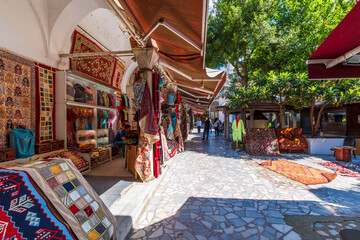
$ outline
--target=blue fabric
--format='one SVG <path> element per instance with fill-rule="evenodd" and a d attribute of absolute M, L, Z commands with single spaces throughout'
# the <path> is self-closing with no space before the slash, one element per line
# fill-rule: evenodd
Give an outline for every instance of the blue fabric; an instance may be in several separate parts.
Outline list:
<path fill-rule="evenodd" d="M 173 140 L 170 135 L 170 131 L 174 132 L 174 130 L 172 126 L 170 125 L 169 124 L 167 131 L 167 135 L 168 139 Z"/>
<path fill-rule="evenodd" d="M 9 135 L 10 137 L 10 148 L 15 148 L 16 150 L 16 158 L 26 158 L 34 155 L 35 153 L 35 136 L 34 132 L 30 129 L 26 129 L 18 128 L 17 129 L 11 130 Z"/>
<path fill-rule="evenodd" d="M 175 128 L 176 124 L 176 115 L 178 114 L 174 113 L 171 113 L 172 123 L 172 127 Z"/>
<path fill-rule="evenodd" d="M 125 131 L 124 130 L 120 130 L 115 137 L 114 142 L 115 143 L 119 141 L 122 141 L 122 137 L 125 137 Z"/>

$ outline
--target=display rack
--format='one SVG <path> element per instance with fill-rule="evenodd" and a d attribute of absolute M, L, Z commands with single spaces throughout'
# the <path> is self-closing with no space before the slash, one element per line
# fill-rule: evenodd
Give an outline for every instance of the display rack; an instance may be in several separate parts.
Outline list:
<path fill-rule="evenodd" d="M 73 107 L 77 107 L 84 108 L 93 109 L 94 115 L 92 119 L 92 131 L 94 131 L 95 139 L 87 142 L 93 143 L 98 146 L 109 146 L 109 141 L 108 137 L 105 139 L 101 139 L 99 144 L 98 140 L 98 136 L 104 134 L 103 132 L 107 131 L 107 137 L 108 135 L 108 129 L 97 129 L 98 121 L 97 110 L 113 111 L 117 113 L 116 115 L 118 115 L 116 107 L 112 107 L 102 106 L 97 105 L 97 90 L 103 91 L 108 94 L 111 94 L 115 100 L 116 96 L 116 90 L 112 88 L 99 84 L 91 80 L 78 76 L 74 74 L 70 71 L 57 71 L 56 74 L 55 111 L 56 109 L 56 128 L 57 138 L 65 140 L 65 148 L 67 148 L 67 109 Z M 67 99 L 67 92 L 66 86 L 68 80 L 74 84 L 77 83 L 84 85 L 88 87 L 93 91 L 94 95 L 94 104 L 92 104 L 74 101 Z M 90 131 L 88 130 L 81 130 L 77 131 L 77 137 L 79 132 L 80 131 Z M 106 140 L 107 144 L 104 144 Z"/>

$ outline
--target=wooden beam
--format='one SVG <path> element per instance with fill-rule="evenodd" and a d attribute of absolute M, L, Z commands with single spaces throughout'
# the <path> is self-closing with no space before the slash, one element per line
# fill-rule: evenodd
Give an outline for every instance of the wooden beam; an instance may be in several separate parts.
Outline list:
<path fill-rule="evenodd" d="M 130 50 L 126 51 L 115 51 L 97 52 L 90 52 L 78 53 L 64 54 L 60 54 L 58 55 L 62 58 L 74 58 L 93 57 L 105 56 L 114 55 L 129 56 L 134 56 L 133 52 Z"/>

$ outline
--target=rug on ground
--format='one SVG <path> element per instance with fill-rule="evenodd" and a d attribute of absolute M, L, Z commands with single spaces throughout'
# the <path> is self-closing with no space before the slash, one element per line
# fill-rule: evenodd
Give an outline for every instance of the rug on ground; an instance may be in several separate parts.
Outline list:
<path fill-rule="evenodd" d="M 23 171 L 6 169 L 0 169 L 0 239 L 15 239 L 19 240 L 26 239 L 74 239 L 69 227 L 59 215 L 50 205 L 47 198 L 42 193 L 38 191 L 33 182 L 27 173 Z"/>
<path fill-rule="evenodd" d="M 268 128 L 267 129 L 263 128 L 249 128 L 251 129 L 246 129 L 246 149 L 248 154 L 253 155 L 280 155 L 278 141 L 277 137 L 276 137 L 274 129 Z"/>
<path fill-rule="evenodd" d="M 336 173 L 332 173 L 306 166 L 289 161 L 281 159 L 282 160 L 268 160 L 259 164 L 271 170 L 281 174 L 289 178 L 307 185 L 317 184 L 328 183 L 335 179 L 337 175 Z"/>
<path fill-rule="evenodd" d="M 334 171 L 335 171 L 341 175 L 355 177 L 360 177 L 360 165 L 358 164 L 346 162 L 334 161 L 336 162 L 332 162 L 318 163 L 318 164 L 323 166 Z"/>
<path fill-rule="evenodd" d="M 43 159 L 20 166 L 14 167 L 13 170 L 19 170 L 26 171 L 37 184 L 38 186 L 56 208 L 60 214 L 69 225 L 78 239 L 116 239 L 116 221 L 114 217 L 96 193 L 79 172 L 71 161 L 67 159 L 51 158 L 53 159 Z"/>

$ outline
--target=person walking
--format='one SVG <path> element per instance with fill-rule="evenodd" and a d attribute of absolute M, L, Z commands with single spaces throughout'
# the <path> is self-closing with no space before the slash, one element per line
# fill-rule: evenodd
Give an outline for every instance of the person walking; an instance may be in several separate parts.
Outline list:
<path fill-rule="evenodd" d="M 219 120 L 220 119 L 216 118 L 214 124 L 213 124 L 215 131 L 215 136 L 219 136 L 219 129 L 220 125 Z"/>
<path fill-rule="evenodd" d="M 200 118 L 197 122 L 198 133 L 202 132 L 201 131 L 201 128 L 203 123 L 202 122 Z"/>
<path fill-rule="evenodd" d="M 206 139 L 208 139 L 210 128 L 211 123 L 209 119 L 210 118 L 206 118 L 204 125 L 203 139 L 202 137 L 203 141 L 205 139 L 205 135 L 206 135 Z"/>

